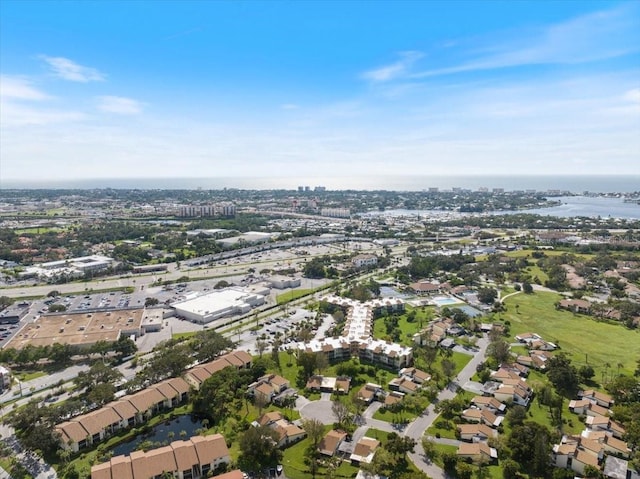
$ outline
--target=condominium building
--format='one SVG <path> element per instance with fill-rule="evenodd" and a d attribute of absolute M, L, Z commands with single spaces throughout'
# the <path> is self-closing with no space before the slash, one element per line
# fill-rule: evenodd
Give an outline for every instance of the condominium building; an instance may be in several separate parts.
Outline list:
<path fill-rule="evenodd" d="M 186 441 L 181 440 L 172 442 L 167 446 L 147 451 L 135 451 L 127 456 L 122 455 L 114 457 L 107 462 L 92 466 L 91 479 L 151 479 L 168 476 L 180 479 L 198 479 L 210 476 L 211 472 L 222 465 L 230 463 L 229 451 L 224 438 L 220 433 L 208 436 L 195 436 Z"/>

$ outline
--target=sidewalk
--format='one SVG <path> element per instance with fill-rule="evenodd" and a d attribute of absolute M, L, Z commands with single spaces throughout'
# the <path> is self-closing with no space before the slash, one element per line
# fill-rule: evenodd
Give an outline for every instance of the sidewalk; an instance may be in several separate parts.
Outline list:
<path fill-rule="evenodd" d="M 85 365 L 74 365 L 60 371 L 16 384 L 9 390 L 0 396 L 0 405 L 20 397 L 20 390 L 24 398 L 43 390 L 53 387 L 61 381 L 66 382 L 74 379 L 80 372 L 89 370 L 89 366 Z"/>

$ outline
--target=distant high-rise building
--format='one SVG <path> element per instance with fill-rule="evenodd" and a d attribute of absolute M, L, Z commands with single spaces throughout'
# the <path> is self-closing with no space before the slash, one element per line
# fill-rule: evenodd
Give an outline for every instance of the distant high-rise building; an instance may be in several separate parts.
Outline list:
<path fill-rule="evenodd" d="M 305 193 L 306 192 L 312 191 L 311 190 L 310 186 L 305 186 L 304 189 Z"/>
<path fill-rule="evenodd" d="M 298 192 L 303 192 L 304 190 L 304 186 L 298 186 Z"/>
<path fill-rule="evenodd" d="M 437 187 L 429 187 L 428 190 L 429 193 L 437 193 L 439 192 L 439 188 Z"/>
<path fill-rule="evenodd" d="M 326 187 L 322 186 L 316 186 L 314 189 L 314 191 L 319 192 L 324 192 L 326 191 Z"/>
<path fill-rule="evenodd" d="M 504 188 L 493 188 L 492 191 L 495 194 L 501 194 L 505 192 Z"/>
<path fill-rule="evenodd" d="M 484 192 L 484 193 L 488 192 L 488 188 L 486 187 L 482 187 L 478 188 L 479 193 L 480 192 Z"/>

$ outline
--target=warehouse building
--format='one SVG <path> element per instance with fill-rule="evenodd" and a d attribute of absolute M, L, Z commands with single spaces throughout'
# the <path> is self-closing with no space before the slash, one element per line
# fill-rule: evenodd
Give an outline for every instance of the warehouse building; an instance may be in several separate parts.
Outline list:
<path fill-rule="evenodd" d="M 242 288 L 230 287 L 182 301 L 174 303 L 171 306 L 176 310 L 176 315 L 190 321 L 200 324 L 207 324 L 222 318 L 240 314 L 244 314 L 265 303 L 265 295 Z"/>

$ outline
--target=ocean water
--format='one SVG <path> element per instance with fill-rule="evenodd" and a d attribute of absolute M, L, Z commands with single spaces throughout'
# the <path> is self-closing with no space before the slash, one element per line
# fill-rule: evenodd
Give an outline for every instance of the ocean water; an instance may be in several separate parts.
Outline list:
<path fill-rule="evenodd" d="M 552 199 L 561 201 L 562 205 L 546 208 L 534 209 L 523 211 L 527 213 L 536 214 L 546 216 L 565 217 L 591 217 L 631 219 L 640 219 L 640 204 L 636 203 L 625 203 L 622 198 L 598 197 L 571 196 L 569 197 L 557 197 Z M 512 214 L 518 212 L 499 212 L 502 214 Z"/>
<path fill-rule="evenodd" d="M 44 188 L 75 188 L 79 189 L 96 188 L 137 189 L 227 189 L 268 190 L 272 189 L 295 190 L 300 186 L 309 186 L 312 190 L 319 185 L 329 190 L 359 190 L 420 191 L 430 188 L 449 189 L 456 187 L 474 190 L 484 187 L 489 188 L 503 188 L 507 191 L 532 189 L 539 191 L 557 190 L 574 193 L 592 192 L 597 193 L 629 192 L 640 191 L 640 174 L 638 175 L 613 175 L 601 176 L 578 175 L 574 176 L 538 175 L 489 175 L 413 176 L 407 175 L 387 176 L 317 177 L 275 177 L 195 178 L 107 178 L 41 182 L 9 180 L 0 180 L 0 189 L 23 188 L 27 189 Z"/>

